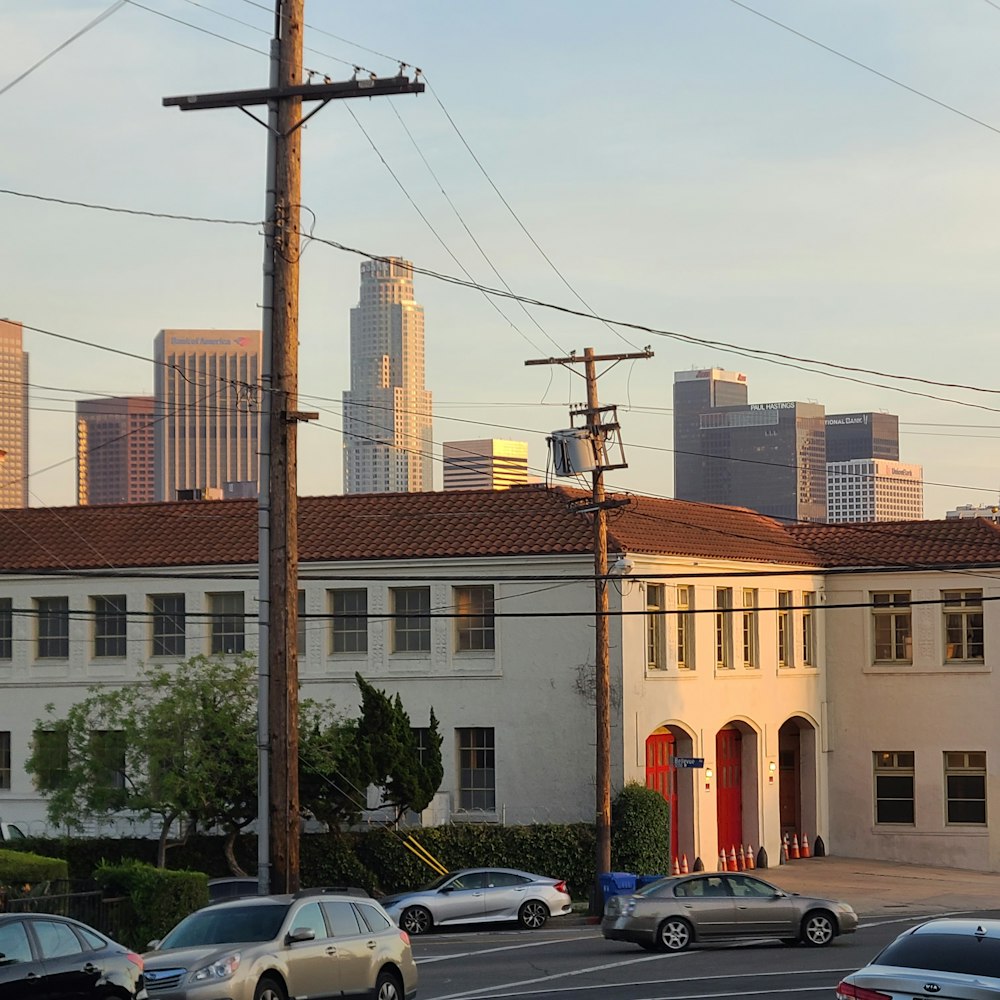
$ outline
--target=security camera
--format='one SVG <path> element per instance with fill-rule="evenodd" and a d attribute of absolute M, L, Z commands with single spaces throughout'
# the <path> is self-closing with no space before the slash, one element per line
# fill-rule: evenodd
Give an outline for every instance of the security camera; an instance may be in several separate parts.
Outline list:
<path fill-rule="evenodd" d="M 619 556 L 609 569 L 609 573 L 620 575 L 627 575 L 633 572 L 634 568 L 634 561 L 626 556 Z"/>

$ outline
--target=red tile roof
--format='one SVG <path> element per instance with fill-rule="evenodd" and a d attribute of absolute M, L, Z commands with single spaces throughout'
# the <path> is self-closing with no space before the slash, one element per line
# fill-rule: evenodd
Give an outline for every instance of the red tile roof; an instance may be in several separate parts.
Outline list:
<path fill-rule="evenodd" d="M 373 559 L 421 559 L 591 553 L 593 544 L 591 518 L 568 510 L 569 501 L 587 496 L 581 492 L 535 485 L 500 491 L 488 490 L 382 494 L 301 498 L 299 506 L 299 546 L 301 562 Z M 105 506 L 0 510 L 0 572 L 7 571 L 253 564 L 257 559 L 256 503 L 251 499 Z M 616 551 L 807 565 L 815 565 L 817 558 L 778 523 L 748 510 L 661 499 L 631 498 L 628 506 L 609 512 L 609 550 Z"/>
<path fill-rule="evenodd" d="M 799 543 L 815 552 L 825 567 L 841 567 L 904 566 L 908 568 L 962 566 L 1000 565 L 1000 528 L 986 519 L 963 519 L 822 525 L 800 524 L 787 526 L 788 534 Z"/>

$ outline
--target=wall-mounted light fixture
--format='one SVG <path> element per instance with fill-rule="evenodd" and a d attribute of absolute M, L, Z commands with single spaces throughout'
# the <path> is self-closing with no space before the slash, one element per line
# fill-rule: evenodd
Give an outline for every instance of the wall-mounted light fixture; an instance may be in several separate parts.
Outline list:
<path fill-rule="evenodd" d="M 768 765 L 769 774 L 768 779 L 770 784 L 774 784 L 774 778 L 777 767 L 776 763 L 774 761 L 770 761 Z"/>
<path fill-rule="evenodd" d="M 704 772 L 705 780 L 705 790 L 709 791 L 711 786 L 710 783 L 713 776 L 713 771 L 711 767 L 707 767 Z"/>

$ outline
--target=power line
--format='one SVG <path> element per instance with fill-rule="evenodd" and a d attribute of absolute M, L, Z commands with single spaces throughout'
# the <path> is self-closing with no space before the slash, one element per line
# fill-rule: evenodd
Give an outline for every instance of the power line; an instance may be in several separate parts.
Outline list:
<path fill-rule="evenodd" d="M 1 88 L 0 95 L 4 94 L 26 78 L 46 62 L 73 42 L 121 9 L 128 0 L 116 0 L 111 5 L 89 22 L 82 28 L 53 49 L 31 66 Z"/>

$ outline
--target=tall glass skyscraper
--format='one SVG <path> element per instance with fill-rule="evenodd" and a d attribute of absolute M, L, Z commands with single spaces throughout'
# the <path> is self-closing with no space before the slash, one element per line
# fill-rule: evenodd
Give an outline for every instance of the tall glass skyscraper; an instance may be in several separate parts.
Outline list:
<path fill-rule="evenodd" d="M 239 492 L 256 494 L 259 482 L 260 370 L 261 333 L 253 330 L 171 330 L 161 330 L 154 340 L 155 450 L 155 491 L 157 500 L 174 500 L 190 491 L 198 493 L 240 485 Z"/>
<path fill-rule="evenodd" d="M 0 319 L 0 508 L 28 507 L 28 355 L 22 348 L 22 324 Z"/>
<path fill-rule="evenodd" d="M 350 389 L 343 393 L 344 436 L 344 493 L 416 492 L 433 490 L 432 459 L 432 396 L 425 388 L 424 324 L 423 308 L 414 300 L 412 267 L 411 262 L 396 257 L 362 263 L 359 305 L 351 310 L 350 337 Z"/>
<path fill-rule="evenodd" d="M 84 505 L 150 502 L 155 499 L 154 488 L 155 453 L 154 448 L 154 398 L 149 395 L 78 400 L 76 404 L 77 434 L 77 503 Z"/>

